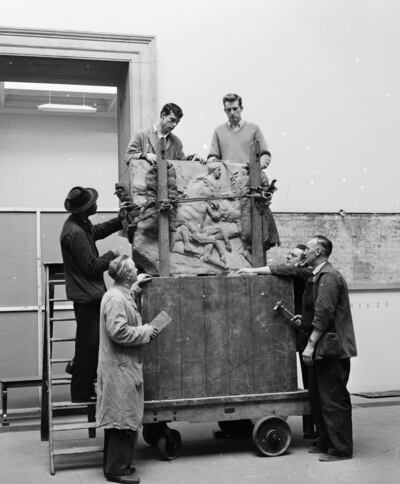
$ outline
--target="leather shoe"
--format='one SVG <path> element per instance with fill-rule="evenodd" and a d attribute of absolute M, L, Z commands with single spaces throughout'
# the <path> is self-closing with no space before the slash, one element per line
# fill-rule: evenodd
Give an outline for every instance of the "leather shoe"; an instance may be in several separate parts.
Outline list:
<path fill-rule="evenodd" d="M 110 482 L 112 482 L 124 484 L 139 484 L 141 479 L 132 475 L 106 475 L 106 480 Z"/>
<path fill-rule="evenodd" d="M 73 375 L 74 360 L 72 360 L 68 362 L 65 368 L 65 372 L 71 375 Z"/>
<path fill-rule="evenodd" d="M 352 458 L 352 456 L 348 455 L 329 454 L 325 454 L 320 457 L 319 456 L 319 461 L 322 462 L 330 462 L 343 460 L 347 460 Z"/>

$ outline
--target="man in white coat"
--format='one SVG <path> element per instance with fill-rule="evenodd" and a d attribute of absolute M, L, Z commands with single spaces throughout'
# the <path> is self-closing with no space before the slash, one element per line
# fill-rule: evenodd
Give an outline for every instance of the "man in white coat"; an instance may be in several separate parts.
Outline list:
<path fill-rule="evenodd" d="M 110 262 L 108 273 L 116 283 L 103 295 L 100 313 L 100 341 L 97 380 L 97 425 L 105 429 L 103 467 L 105 476 L 108 481 L 122 483 L 139 483 L 140 479 L 132 475 L 135 470 L 132 466 L 134 449 L 137 433 L 142 423 L 144 407 L 142 359 L 142 346 L 158 335 L 158 330 L 149 325 L 142 326 L 141 318 L 134 298 L 141 285 L 151 279 L 146 275 L 137 275 L 135 264 L 128 256 L 122 255 Z"/>

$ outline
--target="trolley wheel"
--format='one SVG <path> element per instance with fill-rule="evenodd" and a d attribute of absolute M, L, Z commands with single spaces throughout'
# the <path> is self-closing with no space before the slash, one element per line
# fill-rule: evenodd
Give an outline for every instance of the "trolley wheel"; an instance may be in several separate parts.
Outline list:
<path fill-rule="evenodd" d="M 167 430 L 160 435 L 157 441 L 157 446 L 161 459 L 169 461 L 177 458 L 180 452 L 182 444 L 181 436 L 179 432 L 173 429 L 168 428 Z"/>
<path fill-rule="evenodd" d="M 278 456 L 284 453 L 289 447 L 291 440 L 291 431 L 289 426 L 282 418 L 270 416 L 260 419 L 256 424 L 253 431 L 253 441 L 260 454 L 264 456 Z"/>
<path fill-rule="evenodd" d="M 156 448 L 158 439 L 160 433 L 159 426 L 158 424 L 144 424 L 143 427 L 142 432 L 143 440 L 149 445 Z"/>

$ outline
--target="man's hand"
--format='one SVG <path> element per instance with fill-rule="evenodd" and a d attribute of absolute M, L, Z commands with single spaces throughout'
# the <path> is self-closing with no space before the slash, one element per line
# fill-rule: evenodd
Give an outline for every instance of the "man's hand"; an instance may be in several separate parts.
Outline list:
<path fill-rule="evenodd" d="M 135 295 L 137 295 L 141 293 L 142 288 L 144 285 L 152 280 L 152 276 L 148 274 L 144 273 L 142 273 L 137 276 L 137 280 L 132 284 L 131 288 L 131 292 Z"/>
<path fill-rule="evenodd" d="M 151 164 L 154 165 L 156 163 L 157 159 L 157 158 L 156 154 L 152 153 L 148 153 L 145 155 L 145 159 Z"/>
<path fill-rule="evenodd" d="M 261 169 L 265 169 L 269 166 L 270 162 L 270 157 L 265 152 L 260 158 L 260 167 Z"/>
<path fill-rule="evenodd" d="M 237 270 L 234 274 L 235 275 L 245 274 L 250 275 L 254 275 L 255 273 L 253 269 L 254 268 L 246 267 L 245 268 L 241 268 Z"/>
<path fill-rule="evenodd" d="M 119 208 L 118 216 L 119 220 L 123 220 L 126 216 L 127 210 L 128 210 L 133 207 L 133 205 L 131 201 L 124 201 L 126 202 L 122 202 Z"/>
<path fill-rule="evenodd" d="M 207 162 L 207 160 L 204 160 L 201 156 L 197 154 L 193 154 L 192 160 L 194 161 L 198 161 L 202 163 L 200 164 L 206 164 Z"/>
<path fill-rule="evenodd" d="M 159 333 L 158 329 L 150 325 L 149 324 L 149 329 L 150 327 L 152 331 L 150 333 L 150 339 L 152 340 L 157 338 L 159 334 Z"/>
<path fill-rule="evenodd" d="M 302 324 L 302 319 L 301 315 L 296 315 L 290 320 L 296 327 L 300 327 Z"/>
<path fill-rule="evenodd" d="M 146 273 L 142 273 L 137 276 L 137 280 L 136 283 L 141 287 L 152 280 L 152 276 Z"/>
<path fill-rule="evenodd" d="M 302 354 L 302 357 L 304 362 L 306 366 L 312 366 L 313 364 L 313 357 L 315 349 L 314 345 L 311 345 L 309 342 Z"/>

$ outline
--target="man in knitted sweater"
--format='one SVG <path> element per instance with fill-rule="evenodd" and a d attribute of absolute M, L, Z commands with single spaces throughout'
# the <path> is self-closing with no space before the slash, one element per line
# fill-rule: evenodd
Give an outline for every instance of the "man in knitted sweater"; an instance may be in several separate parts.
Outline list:
<path fill-rule="evenodd" d="M 271 155 L 264 137 L 259 127 L 255 124 L 242 119 L 242 109 L 243 111 L 242 99 L 239 95 L 230 93 L 223 97 L 224 110 L 228 118 L 228 122 L 221 125 L 215 129 L 211 143 L 208 159 L 215 160 L 227 160 L 239 163 L 245 163 L 249 162 L 253 141 L 259 141 L 260 145 L 260 164 L 262 169 L 267 168 L 271 160 Z"/>

